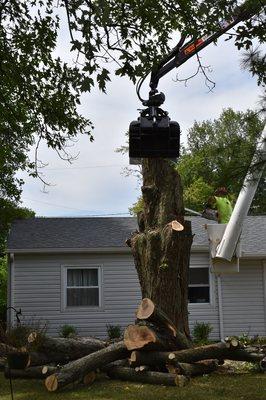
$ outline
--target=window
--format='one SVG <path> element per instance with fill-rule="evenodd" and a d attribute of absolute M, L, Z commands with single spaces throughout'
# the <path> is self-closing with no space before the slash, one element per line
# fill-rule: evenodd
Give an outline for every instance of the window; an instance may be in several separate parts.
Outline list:
<path fill-rule="evenodd" d="M 210 303 L 210 292 L 209 273 L 209 269 L 206 265 L 206 267 L 189 267 L 189 291 L 188 293 L 189 303 Z"/>
<path fill-rule="evenodd" d="M 66 267 L 66 307 L 93 306 L 99 306 L 100 304 L 99 268 L 85 267 L 80 268 L 76 267 Z"/>

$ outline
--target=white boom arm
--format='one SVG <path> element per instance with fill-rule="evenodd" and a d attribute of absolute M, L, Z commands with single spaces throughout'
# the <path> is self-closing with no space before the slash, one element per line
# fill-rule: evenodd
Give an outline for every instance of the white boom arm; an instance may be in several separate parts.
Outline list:
<path fill-rule="evenodd" d="M 266 162 L 266 125 L 265 125 L 257 146 L 256 151 L 247 174 L 245 178 L 243 186 L 238 197 L 230 219 L 227 225 L 221 241 L 217 248 L 216 254 L 215 258 L 231 261 L 235 251 L 242 229 L 244 219 L 247 215 L 257 188 L 258 184 L 263 172 Z"/>

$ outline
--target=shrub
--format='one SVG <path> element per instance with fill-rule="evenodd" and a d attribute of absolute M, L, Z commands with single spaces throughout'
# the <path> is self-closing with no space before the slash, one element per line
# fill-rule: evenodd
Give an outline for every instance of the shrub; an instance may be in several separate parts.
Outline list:
<path fill-rule="evenodd" d="M 195 343 L 202 344 L 207 344 L 209 336 L 213 329 L 213 328 L 210 323 L 206 323 L 202 322 L 203 323 L 196 322 L 193 329 L 193 335 Z"/>
<path fill-rule="evenodd" d="M 111 341 L 111 339 L 116 339 L 121 337 L 122 335 L 122 330 L 120 326 L 119 325 L 115 325 L 107 324 L 106 326 L 108 337 Z"/>
<path fill-rule="evenodd" d="M 59 336 L 65 338 L 69 338 L 77 335 L 77 331 L 75 327 L 73 325 L 65 324 L 66 325 L 62 325 L 59 329 Z"/>
<path fill-rule="evenodd" d="M 5 341 L 6 343 L 18 348 L 23 347 L 28 345 L 28 337 L 32 332 L 37 334 L 36 340 L 32 348 L 37 348 L 41 343 L 46 334 L 47 328 L 47 323 L 40 319 L 28 319 L 30 320 L 25 320 L 19 324 L 15 326 L 9 327 L 6 331 L 6 337 Z"/>

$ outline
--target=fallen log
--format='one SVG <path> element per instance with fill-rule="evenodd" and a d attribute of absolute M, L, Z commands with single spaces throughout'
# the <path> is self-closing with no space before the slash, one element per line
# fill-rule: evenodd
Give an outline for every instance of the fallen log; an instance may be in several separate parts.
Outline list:
<path fill-rule="evenodd" d="M 46 378 L 45 385 L 48 391 L 55 391 L 63 387 L 80 379 L 90 372 L 102 367 L 103 366 L 114 361 L 122 359 L 128 357 L 129 353 L 126 347 L 123 342 L 117 342 L 105 348 L 86 356 L 79 359 L 71 362 L 62 367 L 59 371 L 52 375 Z"/>
<path fill-rule="evenodd" d="M 136 316 L 138 320 L 147 320 L 159 327 L 163 327 L 172 335 L 176 337 L 176 341 L 178 344 L 180 349 L 183 349 L 191 347 L 191 343 L 186 337 L 186 336 L 177 330 L 173 323 L 163 311 L 157 306 L 156 306 L 154 302 L 148 298 L 144 298 L 141 302 L 136 312 Z"/>
<path fill-rule="evenodd" d="M 32 332 L 28 337 L 28 350 L 31 350 L 46 354 L 48 357 L 51 353 L 53 355 L 55 360 L 66 362 L 77 359 L 102 349 L 106 347 L 106 342 L 98 339 L 92 338 L 84 338 L 80 337 L 72 338 L 55 338 L 44 336 L 39 337 L 36 332 Z"/>
<path fill-rule="evenodd" d="M 260 369 L 265 372 L 266 372 L 266 357 L 265 357 L 260 361 L 259 366 L 260 364 Z"/>
<path fill-rule="evenodd" d="M 4 371 L 7 361 L 6 358 L 0 358 L 0 371 Z"/>
<path fill-rule="evenodd" d="M 9 353 L 13 353 L 18 351 L 18 349 L 10 345 L 4 343 L 0 343 L 0 357 L 6 357 Z"/>
<path fill-rule="evenodd" d="M 172 353 L 168 352 L 150 351 L 149 352 L 139 351 L 132 351 L 129 360 L 129 365 L 132 367 L 136 367 L 142 365 L 148 365 L 154 367 L 159 366 L 163 366 L 169 361 L 168 359 L 168 355 Z"/>
<path fill-rule="evenodd" d="M 203 374 L 208 374 L 217 370 L 219 365 L 217 360 L 204 360 L 204 361 L 193 363 L 179 363 L 175 366 L 170 364 L 166 364 L 168 371 L 171 373 L 181 374 L 187 376 L 191 377 L 205 375 Z"/>
<path fill-rule="evenodd" d="M 8 380 L 10 376 L 13 379 L 44 379 L 51 374 L 56 372 L 59 369 L 55 367 L 48 367 L 45 373 L 43 371 L 44 366 L 36 366 L 34 367 L 27 368 L 23 370 L 19 369 L 10 369 L 7 367 L 5 367 L 4 374 Z"/>
<path fill-rule="evenodd" d="M 113 367 L 106 372 L 108 376 L 113 379 L 119 379 L 127 381 L 146 383 L 153 384 L 171 386 L 179 386 L 181 387 L 186 385 L 190 381 L 187 377 L 180 375 L 159 372 L 149 371 L 144 371 L 141 373 L 135 371 L 134 369 L 126 367 Z"/>
<path fill-rule="evenodd" d="M 55 363 L 56 364 L 63 364 L 66 358 L 61 356 L 62 355 L 54 354 L 49 354 L 49 355 L 42 353 L 34 352 L 30 352 L 29 355 L 28 364 L 27 362 L 27 367 L 37 366 Z"/>
<path fill-rule="evenodd" d="M 174 336 L 165 331 L 161 331 L 157 328 L 151 325 L 130 325 L 125 329 L 124 334 L 124 343 L 128 350 L 132 350 L 145 348 L 145 350 L 175 350 L 179 348 L 179 344 Z"/>
<path fill-rule="evenodd" d="M 226 343 L 222 342 L 218 343 L 179 351 L 180 352 L 172 352 L 168 355 L 168 359 L 173 363 L 174 361 L 181 362 L 189 362 L 187 363 L 195 362 L 207 359 L 225 359 L 239 361 L 258 362 L 265 356 L 262 354 L 249 352 L 248 349 L 249 348 L 241 349 L 233 347 L 228 348 Z"/>
<path fill-rule="evenodd" d="M 224 342 L 220 342 L 215 344 L 183 350 L 171 352 L 155 352 L 133 351 L 129 359 L 129 364 L 133 367 L 142 365 L 157 366 L 163 366 L 168 363 L 176 364 L 181 362 L 190 363 L 208 359 L 217 359 L 222 360 L 226 359 L 240 361 L 258 362 L 264 358 L 265 354 L 250 352 L 248 348 L 243 349 L 235 348 L 228 348 Z"/>

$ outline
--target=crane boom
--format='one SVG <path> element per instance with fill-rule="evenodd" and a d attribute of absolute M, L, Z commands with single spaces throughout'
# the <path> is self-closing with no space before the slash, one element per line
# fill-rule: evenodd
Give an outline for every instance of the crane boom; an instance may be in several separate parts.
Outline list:
<path fill-rule="evenodd" d="M 250 2 L 247 9 L 246 2 L 236 9 L 233 17 L 229 21 L 222 20 L 217 27 L 217 31 L 213 33 L 208 34 L 196 39 L 193 39 L 183 45 L 184 37 L 181 37 L 180 43 L 158 64 L 156 69 L 152 71 L 151 75 L 150 86 L 153 92 L 155 91 L 158 85 L 159 79 L 160 79 L 174 68 L 178 68 L 180 66 L 193 56 L 203 49 L 222 35 L 240 22 L 246 20 L 250 18 L 260 11 L 261 5 L 256 4 L 251 7 Z"/>

